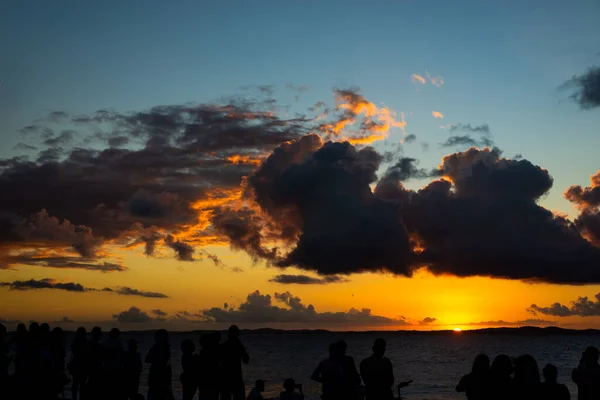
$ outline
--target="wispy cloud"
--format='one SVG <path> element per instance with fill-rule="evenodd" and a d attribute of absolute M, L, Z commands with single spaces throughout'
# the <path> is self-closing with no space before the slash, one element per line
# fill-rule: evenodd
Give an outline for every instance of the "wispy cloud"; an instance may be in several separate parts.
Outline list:
<path fill-rule="evenodd" d="M 440 112 L 436 111 L 432 111 L 432 116 L 437 119 L 443 119 L 444 117 L 444 115 Z"/>
<path fill-rule="evenodd" d="M 414 83 L 423 85 L 427 83 L 427 81 L 424 77 L 415 73 L 411 75 L 411 81 Z"/>
<path fill-rule="evenodd" d="M 305 285 L 314 284 L 324 285 L 324 284 L 348 282 L 348 279 L 338 276 L 313 277 L 306 275 L 297 275 L 281 274 L 273 277 L 270 281 L 271 282 L 283 284 L 301 284 Z"/>

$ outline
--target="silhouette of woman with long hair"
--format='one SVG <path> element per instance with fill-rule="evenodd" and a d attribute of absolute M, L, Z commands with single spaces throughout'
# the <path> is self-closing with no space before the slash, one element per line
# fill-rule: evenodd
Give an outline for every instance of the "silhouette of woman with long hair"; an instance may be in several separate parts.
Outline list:
<path fill-rule="evenodd" d="M 541 389 L 541 382 L 539 370 L 536 360 L 529 354 L 519 356 L 515 361 L 514 376 L 513 380 L 514 382 L 514 399 L 531 400 L 540 399 Z"/>
<path fill-rule="evenodd" d="M 465 392 L 466 396 L 468 400 L 482 400 L 486 399 L 486 391 L 489 385 L 490 377 L 490 361 L 488 356 L 484 354 L 478 354 L 473 363 L 471 372 L 461 378 L 456 388 L 456 392 Z"/>
<path fill-rule="evenodd" d="M 572 371 L 572 381 L 577 384 L 578 390 L 578 400 L 595 400 L 600 398 L 600 363 L 599 365 L 600 351 L 595 347 L 590 345 L 582 354 L 578 367 Z"/>
<path fill-rule="evenodd" d="M 514 384 L 511 375 L 513 371 L 512 359 L 508 355 L 501 354 L 496 357 L 493 361 L 490 370 L 490 378 L 488 391 L 486 390 L 488 398 L 492 400 L 501 400 L 512 399 L 513 393 L 513 388 Z"/>
<path fill-rule="evenodd" d="M 72 399 L 77 400 L 79 394 L 83 398 L 84 387 L 86 384 L 88 376 L 87 359 L 88 345 L 86 337 L 87 333 L 85 327 L 79 327 L 76 331 L 75 335 L 71 343 L 71 359 L 69 363 L 69 368 L 72 378 Z"/>
<path fill-rule="evenodd" d="M 154 339 L 154 343 L 146 357 L 146 363 L 150 364 L 148 379 L 148 391 L 147 400 L 169 400 L 173 399 L 172 388 L 172 373 L 170 360 L 171 356 L 168 335 L 168 331 L 161 329 L 155 332 Z"/>

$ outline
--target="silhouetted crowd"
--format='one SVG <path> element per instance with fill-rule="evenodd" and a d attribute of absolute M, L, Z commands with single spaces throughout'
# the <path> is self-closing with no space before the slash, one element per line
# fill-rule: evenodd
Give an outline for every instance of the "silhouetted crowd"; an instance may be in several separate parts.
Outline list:
<path fill-rule="evenodd" d="M 78 328 L 71 343 L 71 355 L 67 364 L 63 330 L 57 327 L 51 330 L 48 324 L 31 323 L 28 329 L 20 323 L 14 335 L 9 339 L 5 325 L 0 324 L 0 399 L 21 399 L 52 400 L 64 397 L 64 387 L 71 382 L 72 398 L 84 400 L 143 400 L 144 396 L 138 392 L 143 365 L 137 341 L 130 339 L 124 348 L 118 329 L 112 329 L 104 341 L 100 327 L 93 328 L 89 339 L 85 328 Z M 220 332 L 203 334 L 200 338 L 200 349 L 197 353 L 195 345 L 189 338 L 182 341 L 181 373 L 180 378 L 184 400 L 191 400 L 198 394 L 199 400 L 246 400 L 242 370 L 242 364 L 249 364 L 249 356 L 239 338 L 240 330 L 234 325 L 229 328 L 226 342 L 221 342 Z M 536 361 L 531 355 L 523 355 L 513 359 L 506 355 L 498 355 L 491 364 L 488 356 L 481 354 L 475 358 L 471 372 L 460 379 L 455 391 L 464 392 L 468 400 L 571 400 L 568 388 L 557 381 L 558 369 L 549 363 L 542 370 L 543 382 Z M 394 400 L 394 380 L 392 362 L 385 356 L 386 342 L 381 338 L 374 342 L 372 355 L 362 361 L 358 371 L 353 358 L 347 354 L 347 344 L 341 341 L 329 345 L 329 357 L 320 362 L 310 378 L 322 384 L 322 400 Z M 149 364 L 147 400 L 173 400 L 171 354 L 168 332 L 163 329 L 155 332 L 153 345 L 146 356 L 145 363 Z M 595 347 L 589 347 L 582 354 L 579 364 L 572 372 L 572 379 L 578 388 L 578 400 L 600 400 L 600 351 Z M 284 381 L 279 400 L 304 400 L 302 385 L 289 378 Z M 247 400 L 264 400 L 265 382 L 258 379 Z M 396 384 L 400 398 L 400 389 L 413 381 Z M 9 375 L 9 368 L 14 362 L 14 375 Z"/>

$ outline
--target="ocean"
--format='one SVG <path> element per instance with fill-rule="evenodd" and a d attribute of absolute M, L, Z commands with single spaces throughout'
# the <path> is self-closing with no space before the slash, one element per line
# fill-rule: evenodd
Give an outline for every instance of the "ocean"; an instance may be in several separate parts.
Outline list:
<path fill-rule="evenodd" d="M 591 334 L 564 335 L 560 334 L 551 335 L 504 333 L 487 333 L 481 332 L 410 333 L 406 332 L 350 333 L 242 333 L 241 339 L 250 355 L 250 363 L 243 367 L 247 394 L 257 379 L 266 380 L 265 398 L 276 397 L 281 392 L 284 379 L 290 377 L 302 384 L 307 400 L 320 399 L 320 385 L 310 380 L 311 373 L 321 360 L 327 357 L 329 343 L 344 339 L 348 344 L 348 355 L 353 357 L 358 367 L 360 361 L 370 355 L 372 342 L 380 336 L 387 341 L 387 356 L 393 363 L 396 382 L 412 380 L 412 384 L 402 390 L 402 398 L 410 400 L 465 399 L 464 394 L 456 393 L 454 388 L 462 376 L 470 371 L 472 362 L 477 354 L 484 353 L 492 359 L 500 353 L 515 357 L 524 354 L 531 354 L 538 362 L 540 370 L 548 363 L 556 365 L 559 371 L 559 382 L 566 384 L 574 399 L 576 395 L 576 387 L 570 380 L 571 369 L 577 366 L 582 350 L 591 345 L 600 346 L 600 336 Z M 199 349 L 198 341 L 201 333 L 184 333 L 170 332 L 170 341 L 172 349 L 173 389 L 176 399 L 181 399 L 181 386 L 179 382 L 181 352 L 179 347 L 182 340 L 186 338 L 192 339 Z M 122 333 L 123 342 L 132 337 L 138 340 L 140 352 L 145 356 L 153 341 L 153 332 Z M 140 391 L 146 395 L 148 365 L 144 365 Z M 65 387 L 65 396 L 70 399 L 70 387 Z"/>
<path fill-rule="evenodd" d="M 470 371 L 472 362 L 477 354 L 485 352 L 491 359 L 500 353 L 515 357 L 524 354 L 531 354 L 538 362 L 540 370 L 548 363 L 556 365 L 559 371 L 559 382 L 567 384 L 573 399 L 576 395 L 576 387 L 570 380 L 571 370 L 577 366 L 581 353 L 588 345 L 600 345 L 600 335 L 529 335 L 475 332 L 445 333 L 415 333 L 387 332 L 383 333 L 262 334 L 244 333 L 241 338 L 250 356 L 250 363 L 244 367 L 244 376 L 247 392 L 251 389 L 256 378 L 267 380 L 264 398 L 277 396 L 281 390 L 284 379 L 290 377 L 302 384 L 307 399 L 319 399 L 320 385 L 310 380 L 310 375 L 321 360 L 327 357 L 329 343 L 342 339 L 348 343 L 348 354 L 354 358 L 358 368 L 360 361 L 370 355 L 373 341 L 382 336 L 387 342 L 387 356 L 393 363 L 396 382 L 414 380 L 409 387 L 402 389 L 402 399 L 428 400 L 447 399 L 465 399 L 464 394 L 455 392 L 455 387 L 461 377 Z M 181 389 L 178 378 L 181 372 L 179 343 L 186 337 L 198 344 L 199 335 L 172 333 L 170 337 L 173 354 L 173 387 L 176 398 L 181 398 Z M 140 349 L 144 356 L 152 341 L 152 334 L 139 334 L 135 337 L 140 341 Z M 146 383 L 147 365 L 142 380 L 142 386 Z"/>

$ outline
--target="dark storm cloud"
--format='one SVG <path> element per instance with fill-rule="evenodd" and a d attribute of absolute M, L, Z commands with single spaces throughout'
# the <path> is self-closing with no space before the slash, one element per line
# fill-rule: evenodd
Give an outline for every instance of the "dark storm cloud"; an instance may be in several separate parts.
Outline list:
<path fill-rule="evenodd" d="M 18 150 L 31 151 L 37 150 L 37 147 L 20 142 L 14 148 L 14 150 Z"/>
<path fill-rule="evenodd" d="M 573 185 L 568 188 L 564 194 L 565 198 L 579 207 L 584 208 L 591 208 L 600 206 L 600 170 L 590 177 L 591 185 L 585 188 L 579 185 Z"/>
<path fill-rule="evenodd" d="M 489 147 L 493 146 L 494 142 L 490 139 L 485 137 L 478 139 L 468 135 L 459 135 L 457 136 L 451 136 L 445 141 L 439 144 L 441 148 L 456 147 Z"/>
<path fill-rule="evenodd" d="M 294 296 L 288 292 L 282 293 L 275 293 L 273 297 L 269 294 L 263 295 L 258 291 L 249 294 L 246 299 L 238 308 L 217 307 L 201 311 L 201 317 L 205 320 L 220 323 L 290 323 L 323 324 L 335 324 L 369 326 L 380 325 L 393 325 L 400 326 L 409 325 L 406 321 L 399 319 L 393 319 L 372 314 L 370 309 L 364 308 L 360 310 L 352 308 L 347 312 L 317 312 L 313 306 L 303 304 L 300 298 Z M 274 300 L 282 306 L 272 304 Z"/>
<path fill-rule="evenodd" d="M 121 323 L 145 323 L 149 322 L 153 320 L 147 313 L 132 305 L 128 310 L 121 312 L 117 314 L 113 314 L 112 318 Z"/>
<path fill-rule="evenodd" d="M 451 133 L 458 132 L 466 132 L 486 134 L 490 134 L 490 130 L 489 125 L 485 123 L 478 126 L 474 126 L 470 124 L 465 124 L 459 123 L 457 124 L 450 125 L 449 130 Z"/>
<path fill-rule="evenodd" d="M 557 302 L 549 306 L 541 307 L 533 304 L 526 310 L 535 315 L 540 314 L 545 315 L 562 317 L 571 316 L 589 317 L 590 316 L 600 316 L 600 292 L 594 296 L 594 300 L 587 297 L 580 297 L 576 300 L 571 302 L 570 307 Z"/>
<path fill-rule="evenodd" d="M 427 325 L 433 323 L 437 321 L 437 319 L 432 317 L 427 317 L 419 321 L 419 324 L 422 325 Z"/>
<path fill-rule="evenodd" d="M 339 283 L 348 282 L 348 280 L 344 278 L 335 275 L 322 277 L 314 277 L 306 275 L 299 275 L 281 274 L 275 276 L 268 281 L 283 284 L 319 284 L 321 285 L 333 283 Z"/>
<path fill-rule="evenodd" d="M 392 179 L 398 181 L 406 181 L 410 179 L 420 179 L 425 178 L 430 176 L 430 173 L 424 169 L 417 168 L 419 161 L 413 158 L 405 157 L 401 157 L 395 164 L 388 168 L 385 174 L 386 179 Z"/>
<path fill-rule="evenodd" d="M 21 253 L 17 255 L 2 255 L 0 252 L 0 269 L 5 269 L 12 268 L 13 265 L 26 265 L 51 268 L 65 269 L 80 269 L 92 271 L 111 272 L 125 271 L 128 269 L 122 265 L 108 262 L 99 262 L 79 257 L 67 256 L 45 256 L 35 251 Z"/>
<path fill-rule="evenodd" d="M 416 135 L 414 134 L 409 134 L 404 138 L 404 142 L 408 144 L 413 143 L 416 139 Z"/>
<path fill-rule="evenodd" d="M 574 88 L 576 91 L 571 97 L 582 109 L 587 110 L 600 106 L 600 66 L 596 66 L 588 69 L 583 75 L 575 76 L 564 84 L 563 87 L 568 88 Z"/>
<path fill-rule="evenodd" d="M 244 198 L 255 200 L 260 209 L 224 209 L 215 214 L 216 226 L 228 219 L 228 230 L 221 230 L 230 238 L 233 249 L 243 249 L 278 266 L 295 266 L 324 275 L 348 274 L 365 271 L 385 271 L 408 276 L 423 265 L 435 274 L 450 274 L 460 276 L 481 276 L 569 284 L 600 283 L 600 250 L 585 240 L 572 222 L 538 205 L 537 201 L 550 190 L 554 181 L 548 172 L 526 160 L 504 159 L 497 148 L 471 149 L 446 156 L 437 170 L 427 173 L 438 178 L 418 191 L 407 190 L 400 180 L 427 172 L 415 169 L 413 160 L 405 159 L 377 182 L 375 174 L 383 158 L 370 148 L 357 149 L 347 143 L 323 142 L 310 135 L 281 146 L 246 180 Z M 275 237 L 285 237 L 284 244 L 272 245 Z"/>
<path fill-rule="evenodd" d="M 123 286 L 115 288 L 108 288 L 98 289 L 86 287 L 78 283 L 68 282 L 59 282 L 53 279 L 47 278 L 39 280 L 32 279 L 24 281 L 0 282 L 0 287 L 7 287 L 12 290 L 19 290 L 23 291 L 27 290 L 48 289 L 54 289 L 75 292 L 103 292 L 114 293 L 119 295 L 144 297 L 151 298 L 168 298 L 168 296 L 162 293 L 137 290 L 126 286 Z"/>
<path fill-rule="evenodd" d="M 247 195 L 253 197 L 263 210 L 276 220 L 286 215 L 289 225 L 283 229 L 293 237 L 301 230 L 296 246 L 285 256 L 274 261 L 279 266 L 296 266 L 317 271 L 324 275 L 331 275 L 371 270 L 382 270 L 384 266 L 399 273 L 407 274 L 408 238 L 404 227 L 397 217 L 395 208 L 379 199 L 371 192 L 370 185 L 376 181 L 376 172 L 382 160 L 381 156 L 370 147 L 358 150 L 348 143 L 328 142 L 322 145 L 319 136 L 307 135 L 295 142 L 280 146 L 247 180 Z M 252 235 L 260 237 L 260 231 L 252 230 Z"/>

